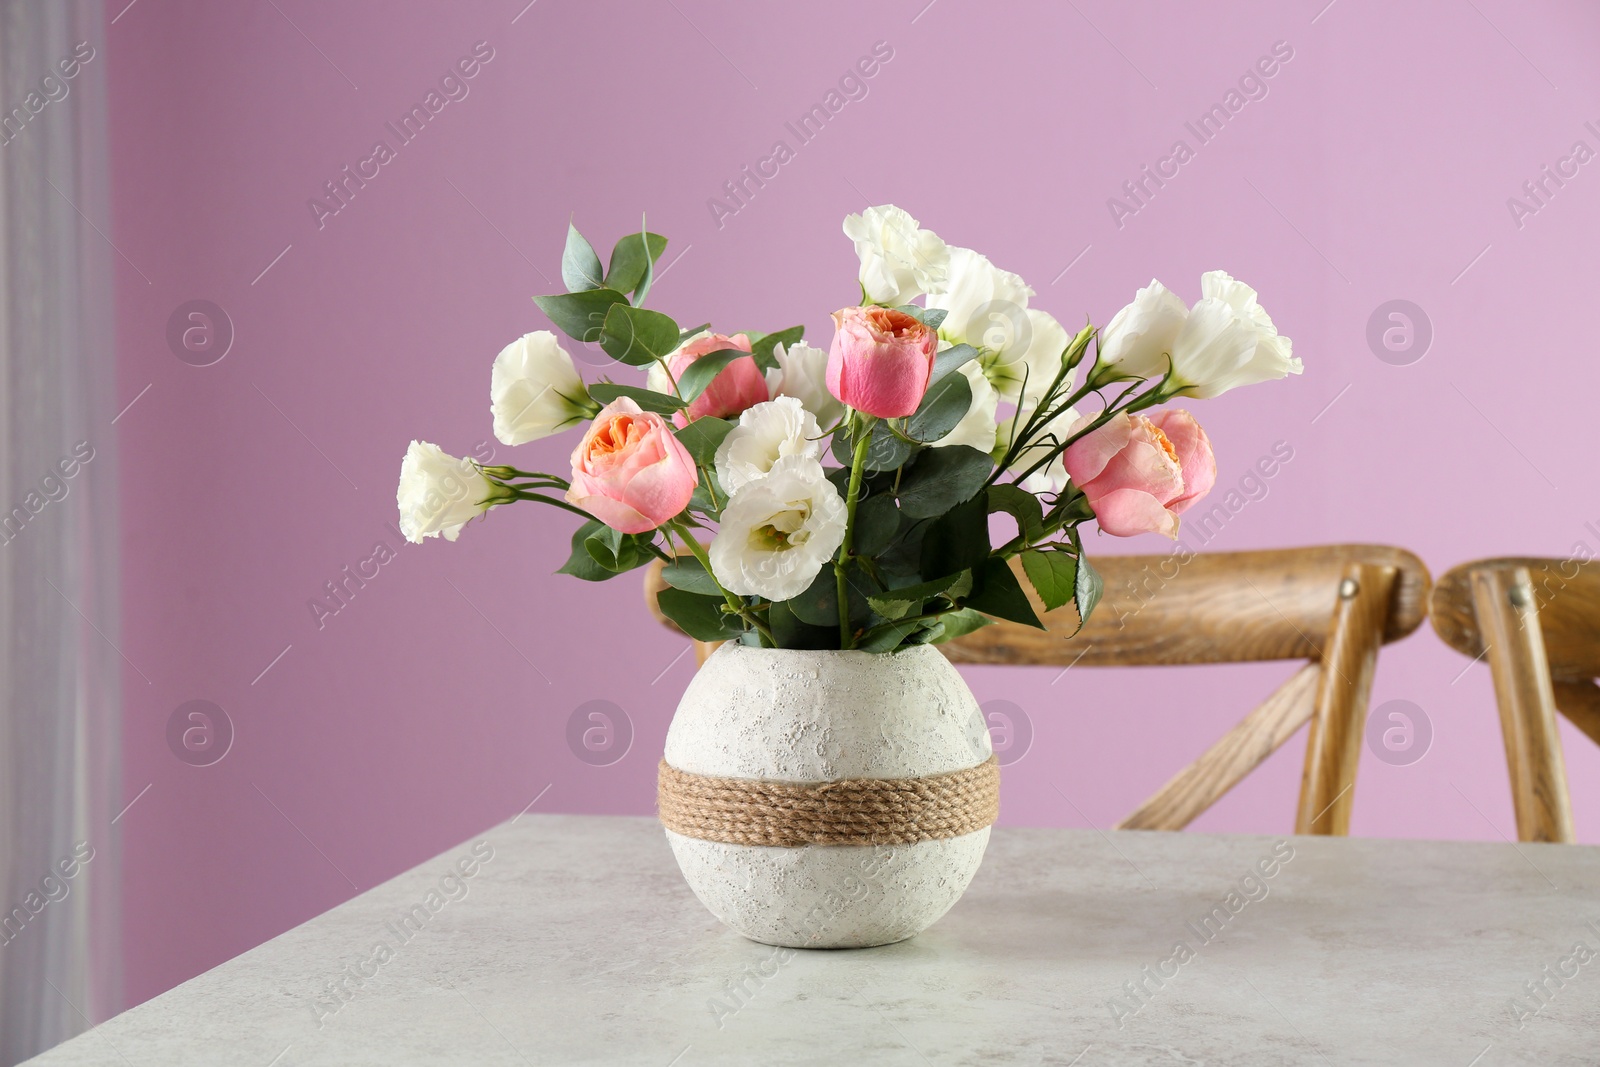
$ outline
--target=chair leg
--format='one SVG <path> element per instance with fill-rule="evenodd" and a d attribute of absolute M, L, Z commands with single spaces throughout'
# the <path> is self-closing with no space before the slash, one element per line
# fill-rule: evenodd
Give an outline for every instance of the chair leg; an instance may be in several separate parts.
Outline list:
<path fill-rule="evenodd" d="M 1570 802 L 1557 724 L 1553 686 L 1529 573 L 1525 567 L 1510 569 L 1481 569 L 1471 575 L 1472 600 L 1493 678 L 1511 781 L 1518 835 L 1521 841 L 1573 842 L 1574 838 Z"/>
<path fill-rule="evenodd" d="M 1393 586 L 1398 573 L 1395 567 L 1353 563 L 1346 565 L 1338 591 L 1329 636 L 1321 658 L 1322 669 L 1309 734 L 1296 827 L 1297 834 L 1347 835 L 1353 803 L 1353 791 L 1378 651 L 1382 646 Z"/>
<path fill-rule="evenodd" d="M 713 642 L 706 642 L 697 640 L 693 642 L 697 668 L 704 665 L 709 656 L 723 643 L 719 641 Z"/>

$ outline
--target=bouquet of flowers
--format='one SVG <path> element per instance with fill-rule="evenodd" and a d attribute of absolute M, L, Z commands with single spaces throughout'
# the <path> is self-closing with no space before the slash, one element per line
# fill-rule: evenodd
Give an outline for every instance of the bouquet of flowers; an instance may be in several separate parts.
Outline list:
<path fill-rule="evenodd" d="M 567 477 L 457 459 L 426 442 L 412 441 L 402 465 L 398 496 L 401 530 L 414 543 L 441 534 L 453 542 L 468 520 L 514 501 L 538 501 L 583 517 L 562 572 L 590 582 L 608 579 L 659 558 L 665 562 L 660 608 L 693 638 L 772 647 L 890 652 L 908 645 L 941 642 L 1000 619 L 1042 627 L 1023 579 L 1048 611 L 1073 602 L 1081 625 L 1099 599 L 1102 583 L 1084 551 L 1080 526 L 1093 519 L 1107 535 L 1177 534 L 1179 516 L 1211 489 L 1217 472 L 1209 439 L 1187 410 L 1163 406 L 1302 371 L 1252 288 L 1220 271 L 1206 273 L 1193 307 L 1154 280 L 1101 329 L 1088 323 L 1073 334 L 1030 302 L 1035 290 L 972 249 L 950 246 L 898 207 L 886 205 L 846 217 L 843 228 L 860 257 L 860 304 L 833 312 L 834 335 L 827 350 L 805 345 L 801 326 L 770 333 L 715 333 L 643 307 L 667 239 L 646 230 L 619 239 L 604 269 L 591 244 L 570 225 L 561 267 L 566 293 L 533 298 L 557 329 L 644 373 L 643 380 L 584 382 L 556 334 L 540 329 L 509 344 L 492 365 L 491 410 L 496 438 L 513 447 L 586 423 Z"/>

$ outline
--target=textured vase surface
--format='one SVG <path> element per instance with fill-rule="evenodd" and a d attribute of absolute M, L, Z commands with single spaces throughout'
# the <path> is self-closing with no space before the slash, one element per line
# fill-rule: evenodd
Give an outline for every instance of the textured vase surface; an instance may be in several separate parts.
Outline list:
<path fill-rule="evenodd" d="M 950 773 L 983 763 L 993 750 L 978 703 L 955 668 L 934 648 L 919 645 L 893 654 L 771 649 L 725 644 L 710 657 L 691 682 L 668 730 L 664 760 L 675 769 L 700 775 L 810 783 L 855 778 L 908 778 Z M 966 889 L 981 862 L 989 836 L 988 827 L 959 836 L 907 844 L 763 846 L 714 842 L 665 831 L 681 869 L 696 896 L 726 925 L 756 942 L 787 947 L 835 948 L 883 945 L 913 937 L 944 915 Z"/>

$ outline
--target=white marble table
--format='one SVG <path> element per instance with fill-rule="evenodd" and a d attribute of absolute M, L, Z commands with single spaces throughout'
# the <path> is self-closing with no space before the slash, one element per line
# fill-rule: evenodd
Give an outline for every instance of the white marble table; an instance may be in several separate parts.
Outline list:
<path fill-rule="evenodd" d="M 1600 1059 L 1600 850 L 1580 846 L 1441 843 L 1060 830 L 996 829 L 986 862 L 966 897 L 934 928 L 912 941 L 882 949 L 788 953 L 746 941 L 721 927 L 688 892 L 653 819 L 527 815 L 471 841 L 33 1060 L 39 1067 L 179 1065 L 637 1064 L 646 1067 L 764 1064 L 1249 1064 L 1595 1065 Z M 346 1000 L 328 993 L 342 977 Z M 1539 1002 L 1524 983 L 1544 983 Z"/>

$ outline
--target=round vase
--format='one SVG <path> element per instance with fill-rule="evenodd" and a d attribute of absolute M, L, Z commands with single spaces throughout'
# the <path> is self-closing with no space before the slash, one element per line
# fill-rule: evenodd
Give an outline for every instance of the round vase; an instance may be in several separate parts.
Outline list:
<path fill-rule="evenodd" d="M 716 650 L 692 680 L 669 727 L 664 753 L 668 766 L 692 775 L 802 783 L 947 775 L 986 762 L 993 750 L 979 704 L 955 668 L 933 647 L 915 646 L 890 654 L 757 648 L 728 643 Z M 723 923 L 750 939 L 773 946 L 820 948 L 866 947 L 894 943 L 916 935 L 944 915 L 966 889 L 981 862 L 989 836 L 986 827 L 956 836 L 889 845 L 804 844 L 796 847 L 723 843 L 665 831 L 680 867 L 693 892 Z"/>

